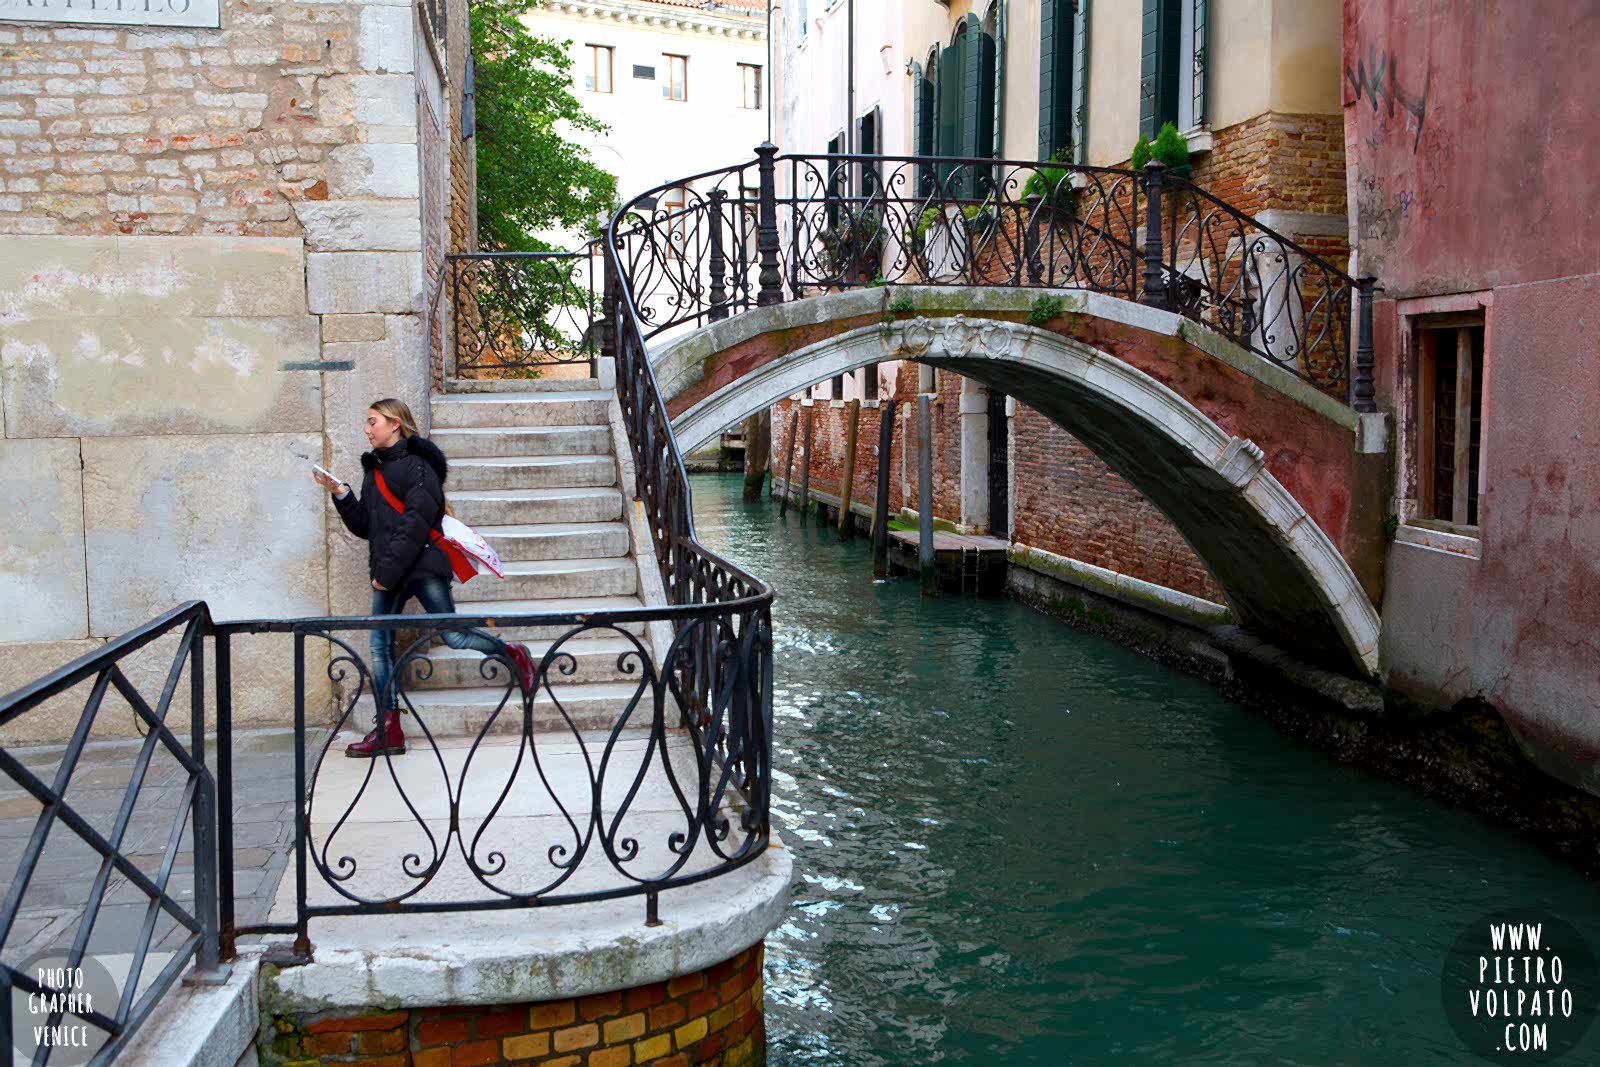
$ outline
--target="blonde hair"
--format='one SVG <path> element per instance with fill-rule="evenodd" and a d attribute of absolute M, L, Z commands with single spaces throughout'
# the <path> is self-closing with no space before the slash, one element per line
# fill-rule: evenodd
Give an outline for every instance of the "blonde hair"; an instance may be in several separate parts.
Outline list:
<path fill-rule="evenodd" d="M 421 436 L 416 421 L 408 405 L 401 400 L 394 398 L 384 398 L 374 402 L 368 407 L 386 418 L 397 420 L 400 425 L 400 433 L 403 438 Z"/>
<path fill-rule="evenodd" d="M 370 409 L 387 418 L 399 421 L 401 439 L 421 436 L 413 413 L 405 402 L 396 398 L 383 398 L 369 405 Z M 444 514 L 455 515 L 441 484 L 441 493 L 444 497 Z"/>

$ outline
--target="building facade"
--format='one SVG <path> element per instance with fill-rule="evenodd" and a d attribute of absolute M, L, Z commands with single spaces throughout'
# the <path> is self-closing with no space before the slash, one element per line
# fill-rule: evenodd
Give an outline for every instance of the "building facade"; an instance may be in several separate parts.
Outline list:
<path fill-rule="evenodd" d="M 436 301 L 447 252 L 472 248 L 473 143 L 465 105 L 469 43 L 464 1 L 411 6 L 356 2 L 270 3 L 212 0 L 137 25 L 131 10 L 0 9 L 0 355 L 4 418 L 0 476 L 12 499 L 34 502 L 13 519 L 0 572 L 0 690 L 20 685 L 189 598 L 205 598 L 223 619 L 363 613 L 367 607 L 365 547 L 345 532 L 308 473 L 314 461 L 349 479 L 358 475 L 363 411 L 376 397 L 399 396 L 425 417 L 430 386 L 443 373 Z M 236 651 L 240 721 L 285 723 L 292 712 L 289 644 L 263 635 Z M 35 714 L 17 725 L 48 735 L 69 728 L 82 702 L 59 700 L 62 719 Z M 99 717 L 103 728 L 135 729 L 132 715 Z M 313 699 L 328 699 L 327 674 L 312 671 Z M 154 649 L 152 665 L 167 663 L 171 649 Z"/>
<path fill-rule="evenodd" d="M 1350 0 L 1345 7 L 1342 95 L 1350 161 L 1351 221 L 1359 267 L 1381 286 L 1375 312 L 1378 395 L 1397 427 L 1393 542 L 1389 551 L 1383 609 L 1388 684 L 1437 707 L 1468 700 L 1488 702 L 1514 727 L 1525 751 L 1551 773 L 1591 792 L 1600 792 L 1600 563 L 1600 440 L 1593 415 L 1600 377 L 1593 323 L 1600 319 L 1600 279 L 1593 250 L 1597 229 L 1582 176 L 1600 165 L 1600 150 L 1585 104 L 1600 91 L 1600 77 L 1583 46 L 1600 32 L 1600 13 L 1590 5 L 1547 1 L 1514 8 L 1480 1 L 1444 7 L 1405 0 Z M 1510 70 L 1518 74 L 1507 92 L 1484 93 L 1483 85 Z M 1516 158 L 1512 172 L 1483 163 Z"/>
<path fill-rule="evenodd" d="M 1091 166 L 1127 166 L 1135 142 L 1171 122 L 1187 135 L 1194 183 L 1338 265 L 1348 256 L 1339 64 L 1339 4 L 1335 1 L 1042 0 L 858 3 L 839 0 L 782 0 L 781 63 L 776 75 L 785 152 L 839 151 L 1040 160 L 1055 156 Z M 852 498 L 871 501 L 876 481 L 877 398 L 934 391 L 934 512 L 963 530 L 1005 536 L 1035 559 L 1061 558 L 1196 597 L 1205 619 L 1222 617 L 1221 592 L 1201 561 L 1165 517 L 1072 436 L 1025 405 L 958 377 L 883 364 L 815 387 L 803 402 L 813 407 L 812 488 L 838 496 L 845 457 L 844 401 L 862 399 Z M 890 506 L 917 509 L 916 424 L 908 402 L 899 407 Z M 774 469 L 778 478 L 793 417 L 788 401 L 773 413 Z"/>
<path fill-rule="evenodd" d="M 566 42 L 573 62 L 574 91 L 587 111 L 610 127 L 604 135 L 574 134 L 598 165 L 617 176 L 619 194 L 624 201 L 673 179 L 748 160 L 769 134 L 767 30 L 765 0 L 725 0 L 711 5 L 668 0 L 554 0 L 530 9 L 523 21 L 535 34 Z M 542 234 L 552 244 L 569 248 L 584 240 L 583 234 Z M 670 192 L 658 206 L 666 207 L 673 201 Z"/>

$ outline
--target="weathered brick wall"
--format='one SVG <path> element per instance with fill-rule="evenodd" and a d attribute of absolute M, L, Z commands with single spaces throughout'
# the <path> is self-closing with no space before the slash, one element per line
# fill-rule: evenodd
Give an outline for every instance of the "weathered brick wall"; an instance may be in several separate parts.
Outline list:
<path fill-rule="evenodd" d="M 1077 439 L 1034 410 L 1018 402 L 1011 427 L 1015 438 L 1013 480 L 1015 527 L 1013 540 L 1207 599 L 1221 601 L 1221 593 L 1204 566 L 1164 515 Z"/>
<path fill-rule="evenodd" d="M 88 28 L 72 26 L 0 25 L 0 232 L 44 234 L 211 234 L 291 236 L 301 233 L 290 201 L 328 198 L 330 154 L 358 139 L 353 75 L 358 7 L 341 4 L 253 3 L 225 0 L 222 30 Z"/>
<path fill-rule="evenodd" d="M 1345 216 L 1346 204 L 1343 116 L 1267 113 L 1214 132 L 1213 151 L 1194 160 L 1191 180 L 1201 188 L 1239 210 L 1252 215 L 1273 209 Z"/>
<path fill-rule="evenodd" d="M 934 506 L 935 517 L 958 521 L 960 485 L 959 376 L 942 372 L 938 377 L 938 397 L 931 406 Z M 841 497 L 845 463 L 848 409 L 817 400 L 810 409 L 802 408 L 794 466 L 796 500 L 802 467 L 800 448 L 804 441 L 805 410 L 810 410 L 814 428 L 810 488 Z M 899 374 L 895 396 L 897 401 L 890 456 L 889 508 L 918 508 L 918 442 L 916 412 L 916 373 Z M 853 483 L 853 500 L 869 507 L 875 499 L 877 482 L 876 456 L 883 408 L 863 405 L 860 412 Z M 793 401 L 784 399 L 775 409 L 773 420 L 772 469 L 774 479 L 784 478 Z"/>
<path fill-rule="evenodd" d="M 538 1064 L 542 1067 L 758 1067 L 766 1061 L 763 1004 L 763 945 L 758 944 L 732 958 L 695 973 L 643 987 L 571 999 L 538 1003 L 408 1010 L 360 1014 L 329 1012 L 278 1016 L 270 1022 L 271 1048 L 259 1050 L 262 1067 L 311 1067 L 346 1063 L 366 1067 L 479 1067 Z"/>

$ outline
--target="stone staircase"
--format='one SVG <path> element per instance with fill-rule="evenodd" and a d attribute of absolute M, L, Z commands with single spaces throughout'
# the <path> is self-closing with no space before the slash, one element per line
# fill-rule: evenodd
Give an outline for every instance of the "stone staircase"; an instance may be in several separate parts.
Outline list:
<path fill-rule="evenodd" d="M 431 438 L 450 459 L 447 497 L 456 516 L 479 531 L 499 553 L 507 576 L 502 581 L 487 573 L 453 589 L 458 613 L 484 615 L 542 612 L 583 612 L 642 607 L 641 576 L 629 524 L 618 456 L 628 448 L 619 423 L 613 424 L 614 392 L 595 379 L 538 381 L 453 381 L 431 400 Z M 431 650 L 432 673 L 424 679 L 415 671 L 406 689 L 434 736 L 476 735 L 504 696 L 504 676 L 489 680 L 481 672 L 484 656 L 438 644 Z M 618 660 L 636 647 L 628 639 L 608 630 L 602 635 L 568 641 L 562 648 L 574 657 L 573 673 L 549 672 L 562 705 L 579 729 L 609 729 L 638 688 L 639 664 L 628 675 Z M 507 641 L 526 641 L 537 662 L 555 639 L 571 627 L 500 627 L 492 630 Z M 565 730 L 548 692 L 541 689 L 534 706 L 536 730 Z M 513 703 L 500 713 L 490 732 L 519 732 L 522 719 Z M 644 624 L 630 624 L 624 629 L 646 641 Z M 650 711 L 646 700 L 633 719 Z"/>

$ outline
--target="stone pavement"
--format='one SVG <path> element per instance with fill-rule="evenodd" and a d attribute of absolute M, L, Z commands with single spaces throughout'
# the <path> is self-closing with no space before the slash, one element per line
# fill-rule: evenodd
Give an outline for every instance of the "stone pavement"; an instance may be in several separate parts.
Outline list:
<path fill-rule="evenodd" d="M 236 920 L 241 925 L 263 922 L 293 851 L 294 736 L 290 729 L 236 731 L 233 749 Z M 40 952 L 70 949 L 99 867 L 99 856 L 58 818 L 23 898 L 23 905 L 3 951 L 6 962 L 20 967 Z M 124 852 L 145 872 L 157 880 L 184 796 L 187 772 L 159 745 L 151 760 L 124 839 Z M 89 743 L 69 781 L 65 799 L 100 833 L 110 836 L 143 742 L 133 739 Z M 136 946 L 148 910 L 146 893 L 113 868 L 87 948 L 96 957 L 124 957 Z M 11 779 L 0 777 L 0 867 L 9 893 L 40 810 L 38 802 Z M 192 826 L 185 819 L 167 889 L 181 903 L 193 900 Z M 62 760 L 63 745 L 13 747 L 9 753 L 49 784 Z M 151 942 L 152 960 L 144 970 L 147 979 L 186 936 L 171 916 L 160 913 Z M 308 767 L 327 736 L 326 729 L 308 731 Z M 210 739 L 206 762 L 215 771 L 214 739 Z"/>

